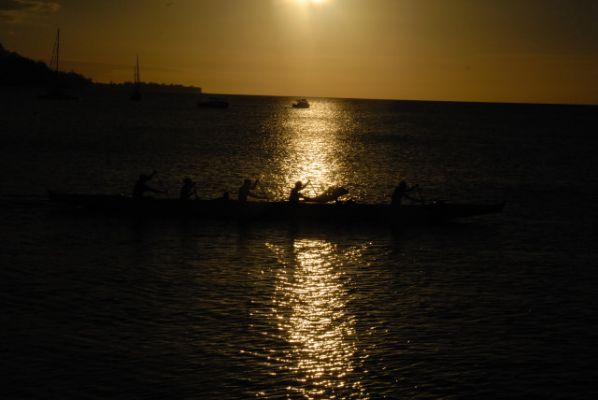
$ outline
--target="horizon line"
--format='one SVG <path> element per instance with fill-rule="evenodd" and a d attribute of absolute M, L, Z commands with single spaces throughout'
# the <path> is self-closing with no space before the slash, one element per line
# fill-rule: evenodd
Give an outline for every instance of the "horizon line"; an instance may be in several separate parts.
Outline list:
<path fill-rule="evenodd" d="M 208 94 L 224 96 L 290 97 L 301 98 L 307 97 L 312 98 L 342 99 L 351 100 L 397 101 L 426 102 L 451 103 L 494 104 L 530 105 L 563 106 L 584 106 L 593 107 L 598 106 L 598 103 L 578 102 L 547 102 L 525 101 L 508 101 L 486 100 L 474 100 L 424 99 L 420 98 L 368 97 L 323 96 L 310 96 L 305 94 L 297 95 L 258 93 L 209 92 L 204 91 L 202 86 L 185 83 L 142 81 L 141 84 L 172 85 L 199 89 L 204 94 Z M 120 82 L 106 81 L 95 80 L 79 72 L 73 70 L 67 71 L 63 70 L 62 73 L 75 73 L 89 80 L 94 84 L 117 85 L 131 83 L 131 81 L 124 80 Z M 97 62 L 91 62 L 72 60 L 64 60 L 65 63 L 110 66 L 125 68 L 127 64 L 117 64 Z M 12 52 L 26 59 L 36 62 L 41 62 L 48 66 L 48 62 L 44 60 L 37 60 L 23 55 L 15 51 L 8 49 L 2 45 L 5 51 Z M 156 68 L 163 71 L 166 68 Z M 176 70 L 169 68 L 167 70 Z"/>

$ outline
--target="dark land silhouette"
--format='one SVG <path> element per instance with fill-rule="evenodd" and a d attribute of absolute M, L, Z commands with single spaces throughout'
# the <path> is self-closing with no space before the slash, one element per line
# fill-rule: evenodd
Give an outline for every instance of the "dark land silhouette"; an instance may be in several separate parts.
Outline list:
<path fill-rule="evenodd" d="M 201 93 L 201 88 L 174 84 L 165 84 L 146 82 L 140 82 L 136 84 L 132 82 L 116 83 L 99 83 L 81 74 L 74 72 L 55 71 L 49 68 L 47 64 L 41 61 L 35 61 L 19 54 L 5 49 L 0 43 L 0 86 L 11 87 L 38 88 L 46 88 L 59 82 L 62 87 L 72 89 L 87 89 L 103 91 L 111 91 L 132 93 L 136 89 L 145 93 L 175 92 L 180 93 Z"/>

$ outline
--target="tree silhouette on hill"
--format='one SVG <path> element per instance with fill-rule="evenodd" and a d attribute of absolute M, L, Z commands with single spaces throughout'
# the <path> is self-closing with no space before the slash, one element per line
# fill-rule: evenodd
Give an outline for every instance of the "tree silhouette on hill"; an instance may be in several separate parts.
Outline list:
<path fill-rule="evenodd" d="M 40 61 L 34 61 L 22 56 L 15 52 L 8 51 L 0 43 L 0 86 L 7 86 L 32 87 L 47 86 L 58 81 L 69 87 L 80 87 L 90 85 L 92 81 L 82 75 L 72 72 L 59 72 L 53 71 L 44 63 Z"/>

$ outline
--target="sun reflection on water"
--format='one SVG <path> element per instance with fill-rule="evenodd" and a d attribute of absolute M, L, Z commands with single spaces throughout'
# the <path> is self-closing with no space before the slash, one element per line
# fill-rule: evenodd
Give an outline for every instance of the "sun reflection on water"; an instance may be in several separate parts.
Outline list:
<path fill-rule="evenodd" d="M 342 252 L 334 245 L 322 240 L 295 240 L 290 249 L 275 245 L 268 245 L 276 254 L 282 266 L 277 272 L 274 292 L 272 298 L 272 312 L 268 317 L 275 325 L 281 336 L 288 344 L 286 352 L 279 359 L 280 363 L 278 367 L 290 374 L 292 384 L 287 387 L 287 395 L 298 395 L 307 399 L 336 398 L 369 398 L 358 376 L 355 363 L 357 358 L 356 320 L 347 307 L 349 296 L 347 284 L 348 279 L 342 271 L 343 264 L 358 257 L 360 250 L 354 249 Z"/>
<path fill-rule="evenodd" d="M 269 181 L 276 186 L 277 197 L 282 198 L 288 197 L 288 193 L 297 181 L 305 182 L 310 181 L 311 185 L 303 192 L 307 195 L 314 196 L 330 186 L 337 186 L 345 184 L 345 177 L 342 171 L 341 159 L 340 155 L 343 151 L 342 132 L 351 116 L 343 112 L 337 102 L 320 100 L 312 102 L 312 106 L 308 109 L 294 109 L 289 107 L 283 114 L 276 116 L 279 131 L 277 133 L 275 164 L 268 174 Z"/>

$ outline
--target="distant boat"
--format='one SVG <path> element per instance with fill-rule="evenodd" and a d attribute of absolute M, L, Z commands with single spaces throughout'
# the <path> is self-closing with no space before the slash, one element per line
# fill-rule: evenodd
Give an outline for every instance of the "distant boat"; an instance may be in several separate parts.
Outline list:
<path fill-rule="evenodd" d="M 309 102 L 305 99 L 298 99 L 294 104 L 293 102 L 292 107 L 295 108 L 309 108 L 310 106 Z"/>
<path fill-rule="evenodd" d="M 211 97 L 207 99 L 200 99 L 197 104 L 198 107 L 203 108 L 210 108 L 223 109 L 228 108 L 229 104 L 229 103 L 223 100 L 219 99 L 215 97 Z"/>
<path fill-rule="evenodd" d="M 64 89 L 64 85 L 60 81 L 61 79 L 59 67 L 60 43 L 60 29 L 57 29 L 57 35 L 52 54 L 52 58 L 50 62 L 50 67 L 54 72 L 55 78 L 55 82 L 53 87 L 47 94 L 39 96 L 41 99 L 52 100 L 73 100 L 78 98 L 67 94 Z"/>
<path fill-rule="evenodd" d="M 139 62 L 139 58 L 137 55 L 136 60 L 136 65 L 134 69 L 134 75 L 133 92 L 131 95 L 130 99 L 134 101 L 139 101 L 143 98 L 142 97 L 140 90 L 140 73 Z"/>

